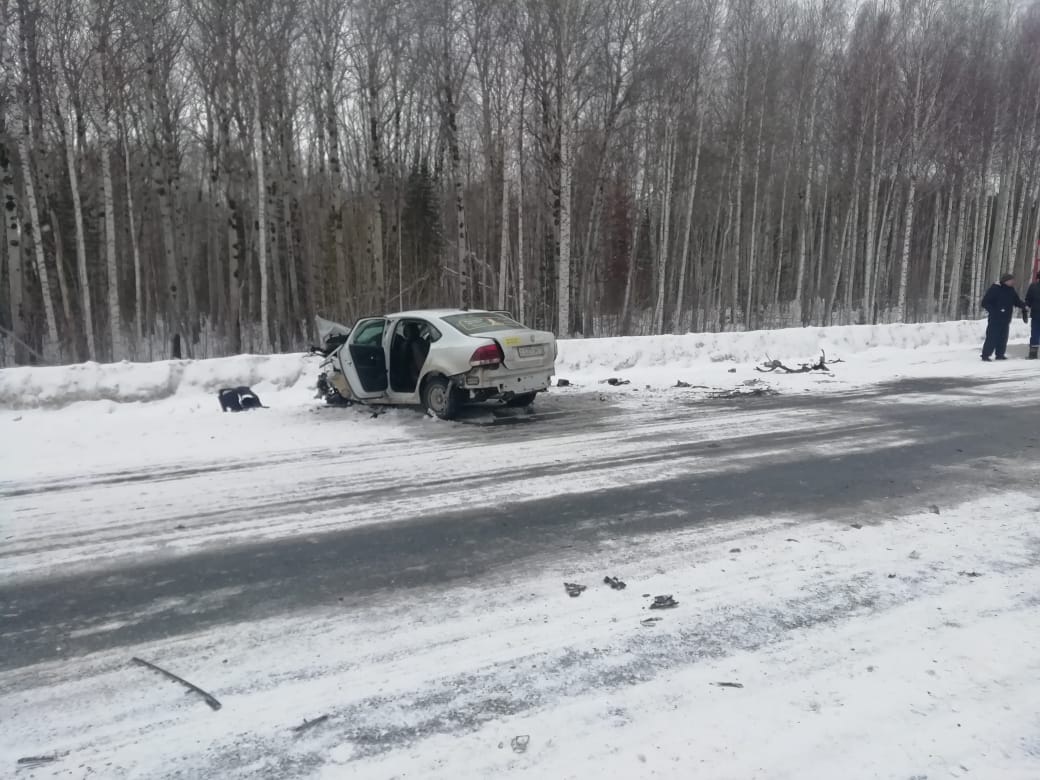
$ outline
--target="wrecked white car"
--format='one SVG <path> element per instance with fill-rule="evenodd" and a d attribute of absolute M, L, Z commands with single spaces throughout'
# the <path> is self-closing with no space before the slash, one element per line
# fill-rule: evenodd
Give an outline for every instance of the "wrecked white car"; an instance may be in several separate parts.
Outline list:
<path fill-rule="evenodd" d="M 318 351 L 324 355 L 317 387 L 327 402 L 419 406 L 441 419 L 453 419 L 462 404 L 497 400 L 514 407 L 528 407 L 551 384 L 558 350 L 554 334 L 530 329 L 517 322 L 507 312 L 454 309 L 412 311 L 358 320 L 351 328 L 318 318 L 319 331 L 324 347 Z"/>

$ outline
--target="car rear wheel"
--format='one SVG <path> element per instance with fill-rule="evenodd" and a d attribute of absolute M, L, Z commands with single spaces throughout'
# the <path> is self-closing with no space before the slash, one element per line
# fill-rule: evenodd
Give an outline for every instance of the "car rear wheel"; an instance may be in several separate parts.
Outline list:
<path fill-rule="evenodd" d="M 443 377 L 433 377 L 426 382 L 423 388 L 422 395 L 423 405 L 427 412 L 441 419 L 448 420 L 454 419 L 458 411 L 459 401 L 458 394 L 449 381 Z"/>
<path fill-rule="evenodd" d="M 515 395 L 505 403 L 507 406 L 517 408 L 522 408 L 530 406 L 534 401 L 537 395 L 538 394 L 533 392 Z"/>

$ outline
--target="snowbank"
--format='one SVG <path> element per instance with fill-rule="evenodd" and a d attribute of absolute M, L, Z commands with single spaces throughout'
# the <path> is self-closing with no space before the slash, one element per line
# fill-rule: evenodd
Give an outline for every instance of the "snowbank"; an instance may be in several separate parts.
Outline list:
<path fill-rule="evenodd" d="M 612 375 L 635 372 L 651 379 L 659 368 L 671 372 L 704 367 L 760 363 L 766 356 L 790 362 L 816 358 L 823 349 L 830 358 L 871 351 L 900 351 L 908 353 L 980 346 L 985 324 L 977 320 L 942 323 L 798 328 L 780 330 L 561 341 L 556 373 L 571 380 L 594 382 Z M 196 361 L 162 361 L 150 363 L 84 364 L 53 367 L 20 367 L 0 370 L 0 407 L 15 408 L 54 407 L 85 401 L 146 402 L 177 396 L 210 394 L 225 386 L 250 385 L 260 394 L 313 387 L 320 358 L 303 354 L 247 355 Z M 1012 329 L 1012 339 L 1026 338 L 1028 328 L 1017 319 Z"/>
<path fill-rule="evenodd" d="M 980 347 L 985 329 L 984 320 L 936 323 L 793 328 L 780 330 L 635 337 L 620 339 L 592 339 L 561 342 L 557 372 L 594 376 L 604 373 L 620 373 L 637 369 L 665 368 L 680 369 L 715 363 L 758 364 L 768 357 L 784 360 L 817 358 L 823 349 L 829 357 L 841 357 L 874 349 L 909 350 L 948 349 L 958 347 Z M 1012 339 L 1028 337 L 1028 327 L 1017 319 L 1012 330 Z"/>
<path fill-rule="evenodd" d="M 292 388 L 302 383 L 314 385 L 317 363 L 315 358 L 300 354 L 284 355 L 245 355 L 196 361 L 178 360 L 137 363 L 125 362 L 110 364 L 89 363 L 51 367 L 19 367 L 0 370 L 0 407 L 23 408 L 62 406 L 83 401 L 139 402 L 159 400 L 181 394 L 209 394 L 228 386 L 249 385 L 257 389 L 280 390 Z"/>

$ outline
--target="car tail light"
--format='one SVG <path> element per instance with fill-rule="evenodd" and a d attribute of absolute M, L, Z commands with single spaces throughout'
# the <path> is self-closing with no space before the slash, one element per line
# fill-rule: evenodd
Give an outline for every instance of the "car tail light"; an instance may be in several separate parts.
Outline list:
<path fill-rule="evenodd" d="M 470 358 L 470 365 L 474 367 L 483 366 L 496 366 L 502 363 L 504 356 L 498 344 L 488 344 L 477 349 Z"/>

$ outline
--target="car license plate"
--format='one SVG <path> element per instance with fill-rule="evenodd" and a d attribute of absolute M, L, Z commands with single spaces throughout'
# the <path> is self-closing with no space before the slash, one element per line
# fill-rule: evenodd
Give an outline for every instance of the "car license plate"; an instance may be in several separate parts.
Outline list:
<path fill-rule="evenodd" d="M 532 346 L 522 346 L 518 348 L 518 353 L 520 357 L 536 357 L 544 355 L 544 349 L 543 345 L 534 345 Z"/>

